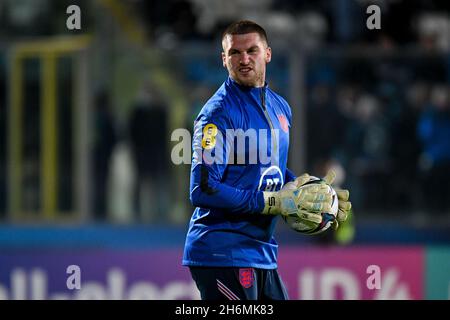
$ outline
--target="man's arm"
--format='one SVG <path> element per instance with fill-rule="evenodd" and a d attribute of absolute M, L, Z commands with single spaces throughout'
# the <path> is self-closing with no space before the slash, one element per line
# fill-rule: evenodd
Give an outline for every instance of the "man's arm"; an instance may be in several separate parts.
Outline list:
<path fill-rule="evenodd" d="M 190 180 L 190 199 L 192 204 L 197 207 L 217 209 L 225 209 L 229 212 L 246 214 L 251 213 L 258 213 L 262 211 L 264 207 L 264 199 L 262 191 L 250 190 L 243 190 L 232 187 L 221 182 L 230 150 L 230 147 L 226 138 L 226 130 L 233 128 L 231 121 L 225 109 L 220 105 L 207 105 L 197 119 L 194 126 L 193 147 L 193 156 Z"/>
<path fill-rule="evenodd" d="M 328 188 L 324 185 L 311 185 L 303 187 L 301 186 L 309 179 L 309 175 L 303 175 L 288 184 L 291 186 L 276 192 L 269 192 L 245 190 L 236 189 L 220 182 L 215 178 L 210 178 L 209 166 L 203 165 L 199 165 L 192 171 L 191 178 L 191 201 L 194 206 L 209 208 L 225 209 L 230 212 L 237 213 L 259 213 L 267 215 L 300 216 L 300 218 L 320 224 L 321 218 L 320 212 L 330 210 L 331 206 L 331 196 L 328 192 Z"/>
<path fill-rule="evenodd" d="M 232 124 L 225 111 L 221 106 L 208 106 L 197 119 L 194 127 L 193 150 L 193 157 L 190 182 L 190 199 L 192 204 L 197 207 L 226 210 L 231 213 L 248 214 L 256 213 L 278 215 L 298 215 L 299 210 L 308 211 L 315 217 L 315 213 L 319 212 L 331 204 L 331 196 L 326 193 L 324 188 L 313 186 L 299 190 L 281 190 L 277 192 L 269 192 L 253 190 L 242 190 L 222 183 L 223 174 L 226 168 L 227 159 L 230 154 L 230 144 L 225 135 L 227 129 L 232 128 Z M 300 186 L 296 179 L 296 185 Z"/>
<path fill-rule="evenodd" d="M 205 164 L 199 164 L 191 171 L 191 186 L 190 199 L 192 204 L 197 207 L 220 209 L 225 209 L 230 212 L 246 214 L 251 213 L 260 213 L 264 207 L 263 191 L 241 190 L 222 183 L 216 178 L 217 174 L 216 175 L 217 168 L 212 167 Z"/>

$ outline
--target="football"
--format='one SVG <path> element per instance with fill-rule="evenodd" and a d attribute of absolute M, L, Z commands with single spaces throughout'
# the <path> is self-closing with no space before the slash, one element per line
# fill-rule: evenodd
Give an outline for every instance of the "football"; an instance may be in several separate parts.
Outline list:
<path fill-rule="evenodd" d="M 335 191 L 332 187 L 328 185 L 330 189 L 330 193 L 332 194 L 332 206 L 330 212 L 321 212 L 322 222 L 316 227 L 312 228 L 304 223 L 296 217 L 283 217 L 284 221 L 287 223 L 290 228 L 300 233 L 310 235 L 314 235 L 319 234 L 327 230 L 331 226 L 333 222 L 336 218 L 338 211 L 338 199 L 337 195 Z M 302 186 L 302 187 L 307 185 L 325 183 L 323 180 L 317 177 L 311 176 L 309 181 Z"/>

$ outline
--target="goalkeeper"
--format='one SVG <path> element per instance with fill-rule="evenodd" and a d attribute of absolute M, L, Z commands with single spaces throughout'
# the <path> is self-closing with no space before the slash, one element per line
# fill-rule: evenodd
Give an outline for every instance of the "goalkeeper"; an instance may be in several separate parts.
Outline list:
<path fill-rule="evenodd" d="M 182 262 L 189 269 L 203 300 L 258 300 L 262 299 L 285 300 L 289 298 L 277 270 L 277 244 L 273 236 L 277 216 L 296 215 L 305 223 L 313 225 L 321 222 L 320 212 L 329 210 L 331 206 L 331 196 L 326 185 L 302 185 L 309 179 L 307 174 L 296 177 L 287 167 L 291 110 L 287 102 L 280 96 L 270 89 L 265 80 L 266 64 L 270 62 L 272 53 L 264 29 L 252 21 L 240 21 L 230 25 L 222 35 L 222 61 L 229 74 L 228 78 L 203 107 L 194 123 L 193 156 L 190 183 L 190 199 L 195 208 L 189 224 Z M 347 190 L 338 191 L 340 209 L 337 220 L 344 221 L 350 206 Z M 234 143 L 243 133 L 248 133 L 249 142 L 240 149 L 234 150 Z M 324 179 L 329 184 L 333 183 L 334 176 L 331 171 Z M 262 155 L 268 155 L 271 161 L 263 161 Z M 281 188 L 289 182 L 289 188 Z M 230 140 L 230 132 L 235 133 Z"/>

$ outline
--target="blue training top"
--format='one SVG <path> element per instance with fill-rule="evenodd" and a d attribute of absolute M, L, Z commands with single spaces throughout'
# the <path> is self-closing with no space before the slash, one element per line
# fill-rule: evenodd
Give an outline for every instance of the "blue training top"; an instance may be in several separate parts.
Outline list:
<path fill-rule="evenodd" d="M 278 191 L 285 183 L 295 179 L 294 175 L 287 167 L 289 140 L 289 130 L 291 123 L 291 111 L 287 102 L 266 85 L 259 88 L 242 86 L 229 77 L 203 107 L 194 123 L 193 154 L 190 182 L 190 199 L 195 208 L 189 224 L 182 263 L 188 266 L 235 267 L 252 267 L 266 269 L 277 269 L 277 256 L 278 246 L 273 236 L 277 216 L 268 216 L 260 214 L 264 207 L 263 191 Z"/>

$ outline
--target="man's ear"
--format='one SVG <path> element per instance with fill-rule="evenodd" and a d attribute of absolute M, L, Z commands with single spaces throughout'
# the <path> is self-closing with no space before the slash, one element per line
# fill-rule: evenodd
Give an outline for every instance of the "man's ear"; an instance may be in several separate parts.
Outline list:
<path fill-rule="evenodd" d="M 272 60 L 271 59 L 272 52 L 270 47 L 267 47 L 266 52 L 266 63 L 268 63 Z"/>
<path fill-rule="evenodd" d="M 222 57 L 223 67 L 226 68 L 226 56 L 224 52 L 222 52 L 221 55 Z"/>

